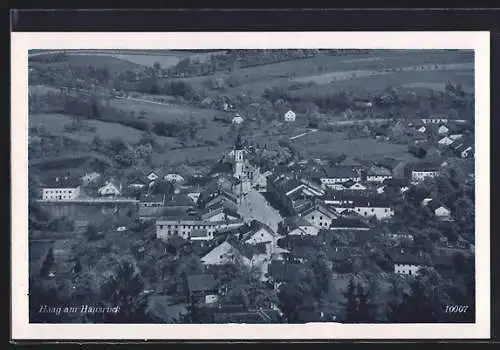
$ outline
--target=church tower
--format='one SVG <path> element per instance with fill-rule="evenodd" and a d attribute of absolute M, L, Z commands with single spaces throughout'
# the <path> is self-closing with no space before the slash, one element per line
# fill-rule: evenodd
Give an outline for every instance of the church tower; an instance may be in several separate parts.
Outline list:
<path fill-rule="evenodd" d="M 236 139 L 235 145 L 234 148 L 234 157 L 233 174 L 235 178 L 242 179 L 243 175 L 244 155 L 244 150 L 241 139 L 240 135 L 238 135 Z"/>

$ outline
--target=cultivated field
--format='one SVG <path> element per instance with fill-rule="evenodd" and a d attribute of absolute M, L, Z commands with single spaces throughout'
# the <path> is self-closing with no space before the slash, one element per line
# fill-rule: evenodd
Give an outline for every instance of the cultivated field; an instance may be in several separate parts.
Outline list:
<path fill-rule="evenodd" d="M 318 131 L 293 140 L 291 144 L 307 152 L 310 156 L 317 157 L 324 157 L 333 154 L 338 154 L 343 153 L 352 158 L 358 157 L 362 159 L 367 159 L 379 157 L 391 157 L 403 161 L 407 161 L 416 159 L 412 155 L 407 152 L 408 149 L 406 145 L 393 144 L 386 142 L 369 138 L 360 138 L 349 140 L 344 138 L 343 133 L 335 133 L 322 131 Z"/>

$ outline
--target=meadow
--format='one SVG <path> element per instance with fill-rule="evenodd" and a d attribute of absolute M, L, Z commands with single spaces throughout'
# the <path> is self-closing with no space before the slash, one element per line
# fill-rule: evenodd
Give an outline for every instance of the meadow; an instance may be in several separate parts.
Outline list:
<path fill-rule="evenodd" d="M 401 161 L 408 161 L 415 160 L 414 156 L 408 153 L 408 149 L 406 145 L 394 144 L 371 138 L 356 138 L 351 140 L 344 138 L 344 134 L 339 132 L 333 132 L 320 131 L 303 136 L 292 141 L 292 145 L 307 152 L 310 157 L 323 157 L 335 154 L 345 154 L 351 158 L 357 158 L 366 159 L 384 157 L 391 157 Z"/>

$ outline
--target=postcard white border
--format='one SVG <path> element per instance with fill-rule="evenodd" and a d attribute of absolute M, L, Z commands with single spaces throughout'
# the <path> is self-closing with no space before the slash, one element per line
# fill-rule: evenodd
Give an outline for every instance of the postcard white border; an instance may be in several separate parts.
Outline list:
<path fill-rule="evenodd" d="M 12 108 L 11 112 L 12 198 L 12 230 L 11 234 L 12 264 L 12 338 L 17 340 L 28 339 L 50 339 L 54 340 L 93 339 L 105 340 L 122 339 L 143 339 L 152 340 L 175 339 L 409 339 L 476 339 L 486 339 L 490 337 L 490 229 L 489 180 L 490 64 L 489 32 L 254 32 L 200 33 L 30 33 L 17 32 L 11 34 L 11 72 Z M 190 325 L 186 324 L 156 325 L 64 324 L 28 324 L 28 243 L 27 175 L 28 99 L 27 85 L 28 77 L 28 49 L 191 49 L 221 48 L 259 49 L 266 48 L 338 48 L 383 49 L 475 49 L 476 142 L 476 324 L 365 324 L 361 325 L 324 323 L 297 325 L 288 324 L 256 325 L 231 324 L 217 325 Z"/>

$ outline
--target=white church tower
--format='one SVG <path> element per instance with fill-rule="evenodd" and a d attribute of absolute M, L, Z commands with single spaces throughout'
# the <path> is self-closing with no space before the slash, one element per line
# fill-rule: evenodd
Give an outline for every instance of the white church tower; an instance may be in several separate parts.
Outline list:
<path fill-rule="evenodd" d="M 241 180 L 243 176 L 244 156 L 244 148 L 242 144 L 240 135 L 238 135 L 236 139 L 234 150 L 234 160 L 233 171 L 234 177 Z"/>

